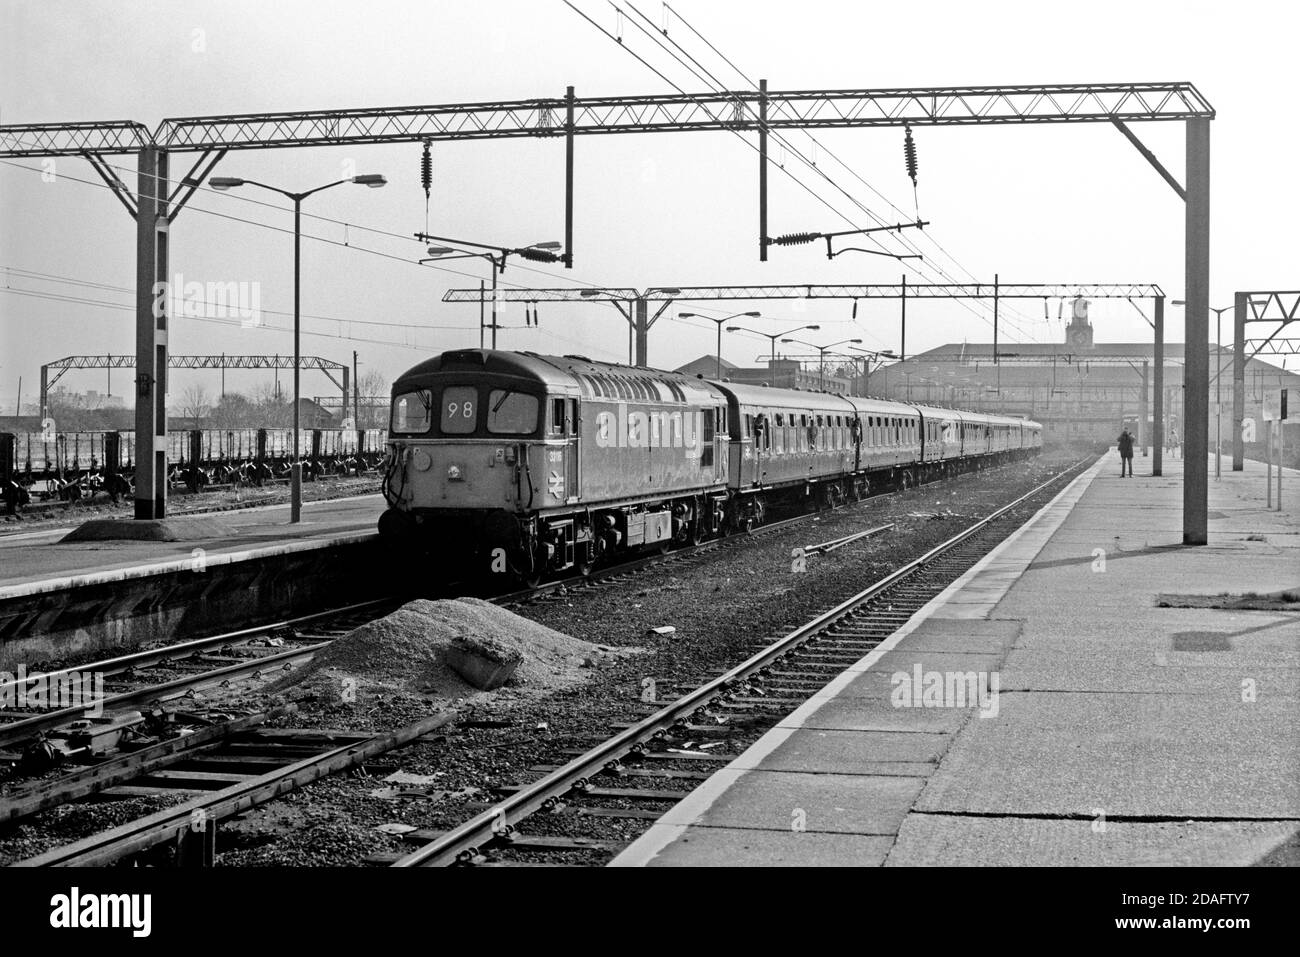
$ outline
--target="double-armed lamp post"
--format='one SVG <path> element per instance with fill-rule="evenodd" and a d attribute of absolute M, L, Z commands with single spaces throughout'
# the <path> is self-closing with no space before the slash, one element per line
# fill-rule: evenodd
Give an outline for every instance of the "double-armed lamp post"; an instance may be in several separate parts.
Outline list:
<path fill-rule="evenodd" d="M 721 355 L 722 328 L 725 323 L 736 318 L 744 317 L 761 318 L 761 312 L 757 311 L 739 313 L 721 318 L 716 318 L 688 312 L 678 314 L 678 319 L 697 318 L 708 319 L 716 324 L 717 328 L 716 363 L 716 369 L 715 378 L 722 379 Z"/>
<path fill-rule="evenodd" d="M 486 250 L 482 252 L 467 251 L 446 246 L 431 246 L 427 248 L 428 258 L 419 260 L 421 264 L 428 262 L 465 258 L 485 258 L 492 264 L 492 279 L 491 348 L 497 349 L 497 301 L 498 275 L 504 272 L 508 256 L 515 255 L 531 261 L 549 263 L 563 262 L 564 257 L 555 251 L 561 248 L 561 243 L 554 241 L 541 242 L 518 248 L 508 248 L 417 233 L 416 237 L 424 241 L 435 240 L 461 246 L 468 246 Z M 481 326 L 480 349 L 484 346 Z"/>
<path fill-rule="evenodd" d="M 727 332 L 745 332 L 769 338 L 771 345 L 769 371 L 773 380 L 770 385 L 775 386 L 775 345 L 777 340 L 794 332 L 806 330 L 819 330 L 821 326 L 813 324 L 798 327 L 776 334 L 763 333 L 746 327 L 734 326 L 727 327 Z"/>
<path fill-rule="evenodd" d="M 895 359 L 899 358 L 893 350 L 884 350 L 878 351 L 865 349 L 855 346 L 849 346 L 852 351 L 863 353 L 864 369 L 862 384 L 862 394 L 865 396 L 869 395 L 868 388 L 869 379 L 872 360 Z"/>
<path fill-rule="evenodd" d="M 842 340 L 823 346 L 819 346 L 806 341 L 794 338 L 784 338 L 782 343 L 796 343 L 808 346 L 817 350 L 819 354 L 819 389 L 824 390 L 824 376 L 825 354 L 831 348 L 848 343 L 862 343 L 862 338 L 851 338 Z"/>
<path fill-rule="evenodd" d="M 211 188 L 222 191 L 247 185 L 259 187 L 282 195 L 293 201 L 294 213 L 293 348 L 294 352 L 293 373 L 293 411 L 292 415 L 293 447 L 290 484 L 291 488 L 290 523 L 298 523 L 301 519 L 302 493 L 302 469 L 300 453 L 300 288 L 301 206 L 302 200 L 318 192 L 347 183 L 376 188 L 386 185 L 387 179 L 381 174 L 365 174 L 338 180 L 307 191 L 296 193 L 255 181 L 236 177 L 211 177 L 208 182 Z"/>

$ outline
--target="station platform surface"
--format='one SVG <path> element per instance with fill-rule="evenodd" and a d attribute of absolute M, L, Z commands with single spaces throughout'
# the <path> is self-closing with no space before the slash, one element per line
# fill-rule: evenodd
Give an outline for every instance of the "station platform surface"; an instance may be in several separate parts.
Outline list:
<path fill-rule="evenodd" d="M 1162 477 L 1150 476 L 1150 459 L 1136 459 L 1136 478 L 1121 478 L 1113 449 L 907 624 L 678 804 L 612 862 L 614 866 L 1199 865 L 1246 865 L 1288 854 L 1300 829 L 1300 613 L 1159 606 L 1157 596 L 1273 592 L 1300 587 L 1300 487 L 1286 474 L 1282 512 L 1265 510 L 1264 465 L 1254 462 L 1215 481 L 1210 458 L 1208 546 L 1182 546 L 1182 459 L 1165 457 Z"/>
<path fill-rule="evenodd" d="M 288 504 L 183 516 L 202 519 L 217 532 L 211 537 L 171 542 L 125 541 L 61 542 L 75 525 L 0 536 L 0 601 L 82 586 L 140 578 L 193 568 L 197 553 L 209 567 L 322 548 L 374 538 L 378 519 L 385 507 L 381 494 L 376 493 L 303 504 L 301 523 L 290 525 Z"/>

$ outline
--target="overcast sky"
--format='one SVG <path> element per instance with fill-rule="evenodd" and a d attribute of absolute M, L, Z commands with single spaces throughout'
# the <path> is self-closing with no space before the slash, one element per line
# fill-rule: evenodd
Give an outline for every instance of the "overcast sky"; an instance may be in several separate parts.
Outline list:
<path fill-rule="evenodd" d="M 729 132 L 586 137 L 577 140 L 574 268 L 509 266 L 502 280 L 518 285 L 670 286 L 719 284 L 897 282 L 902 272 L 925 281 L 1156 282 L 1174 299 L 1183 294 L 1183 204 L 1118 131 L 1105 124 L 917 128 L 920 215 L 933 223 L 917 241 L 925 264 L 848 253 L 828 263 L 820 246 L 773 249 L 766 265 L 757 260 L 757 164 L 754 149 Z M 625 19 L 619 47 L 559 0 L 369 1 L 4 0 L 0 23 L 0 123 L 132 119 L 153 127 L 164 117 L 260 111 L 433 104 L 563 95 L 570 83 L 580 96 L 672 92 L 671 87 L 629 53 L 634 50 L 690 93 L 704 87 Z M 671 6 L 750 78 L 767 77 L 771 89 L 1148 81 L 1193 81 L 1218 111 L 1212 127 L 1211 305 L 1229 305 L 1235 289 L 1297 289 L 1300 134 L 1290 107 L 1300 6 L 1292 2 L 801 2 L 678 1 Z M 302 190 L 339 178 L 347 163 L 388 177 L 386 189 L 343 186 L 309 199 L 304 240 L 304 352 L 380 370 L 390 379 L 428 354 L 478 343 L 477 306 L 441 303 L 444 290 L 487 278 L 486 262 L 453 263 L 463 276 L 416 265 L 422 247 L 409 236 L 427 225 L 418 144 L 231 152 L 215 172 Z M 133 353 L 134 226 L 85 161 L 67 157 L 45 183 L 38 160 L 0 160 L 0 410 L 12 410 L 19 380 L 34 399 L 41 364 L 69 354 Z M 169 342 L 174 353 L 292 353 L 292 220 L 273 193 L 200 191 L 172 229 L 172 271 L 188 281 L 256 283 L 264 319 L 259 327 L 178 317 Z M 431 233 L 510 246 L 563 238 L 563 140 L 528 140 L 434 144 L 434 188 L 428 223 Z M 770 178 L 770 232 L 847 229 L 869 220 L 839 189 L 889 221 L 915 218 L 900 129 L 880 129 L 787 136 L 834 181 L 829 184 L 775 145 L 772 156 L 831 204 L 824 205 L 778 168 Z M 714 350 L 714 324 L 670 316 L 761 309 L 756 327 L 770 332 L 820 322 L 819 343 L 858 336 L 871 348 L 898 349 L 897 303 L 870 302 L 851 323 L 849 302 L 680 303 L 650 332 L 650 362 L 669 368 Z M 627 326 L 610 305 L 541 305 L 539 329 L 524 329 L 522 306 L 506 309 L 501 347 L 627 361 Z M 928 301 L 909 308 L 908 353 L 954 341 L 990 341 L 989 306 Z M 1023 303 L 1003 314 L 1002 341 L 1062 341 L 1055 304 Z M 1114 301 L 1092 307 L 1098 341 L 1146 341 L 1151 331 L 1132 305 Z M 1133 127 L 1178 178 L 1183 176 L 1183 124 L 1151 123 Z M 733 89 L 745 81 L 669 13 L 668 32 Z M 735 334 L 724 339 L 724 357 L 748 365 L 767 349 L 766 340 Z M 574 2 L 611 33 L 619 27 L 609 0 Z M 77 391 L 104 388 L 104 372 L 79 372 L 63 380 Z M 171 397 L 194 382 L 216 389 L 217 374 L 177 373 Z M 334 394 L 322 376 L 307 375 L 305 395 Z M 656 0 L 634 0 L 660 26 L 666 13 Z M 1171 308 L 1168 338 L 1182 341 L 1181 310 Z M 257 376 L 230 374 L 228 388 L 252 390 Z M 133 158 L 110 159 L 134 189 Z M 193 156 L 177 155 L 172 175 L 181 177 Z"/>

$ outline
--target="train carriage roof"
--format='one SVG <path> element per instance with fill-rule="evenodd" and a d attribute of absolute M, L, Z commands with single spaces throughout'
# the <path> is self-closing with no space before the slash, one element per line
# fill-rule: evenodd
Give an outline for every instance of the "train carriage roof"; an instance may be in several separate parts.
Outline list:
<path fill-rule="evenodd" d="M 798 409 L 804 411 L 818 411 L 842 414 L 853 411 L 851 400 L 840 394 L 795 390 L 732 382 L 712 383 L 723 392 L 735 397 L 741 406 L 777 407 L 783 409 Z"/>

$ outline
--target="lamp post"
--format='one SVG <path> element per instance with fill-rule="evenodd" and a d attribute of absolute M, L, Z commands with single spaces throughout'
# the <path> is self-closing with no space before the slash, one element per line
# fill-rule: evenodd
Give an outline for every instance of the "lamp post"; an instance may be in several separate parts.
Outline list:
<path fill-rule="evenodd" d="M 535 243 L 525 247 L 513 248 L 494 247 L 473 242 L 436 237 L 417 232 L 417 238 L 428 240 L 435 239 L 464 246 L 480 247 L 490 251 L 478 252 L 457 249 L 446 246 L 431 246 L 427 248 L 428 258 L 419 260 L 420 264 L 432 261 L 465 258 L 485 258 L 492 264 L 492 311 L 491 316 L 492 348 L 497 349 L 497 276 L 505 270 L 507 258 L 512 254 L 536 262 L 561 262 L 564 258 L 554 251 L 562 247 L 559 242 L 552 241 Z"/>
<path fill-rule="evenodd" d="M 1221 480 L 1221 393 L 1222 387 L 1219 381 L 1223 371 L 1221 336 L 1221 317 L 1224 312 L 1231 311 L 1234 307 L 1230 306 L 1221 308 L 1207 307 L 1216 314 L 1216 371 L 1211 383 L 1215 388 L 1216 443 L 1215 476 L 1216 480 Z M 1186 306 L 1186 300 L 1172 300 L 1171 304 L 1177 306 Z"/>
<path fill-rule="evenodd" d="M 898 359 L 897 354 L 891 350 L 883 350 L 879 351 L 863 349 L 855 346 L 849 347 L 854 351 L 864 353 L 864 370 L 862 390 L 863 396 L 870 395 L 867 388 L 869 381 L 869 377 L 871 370 L 871 361 L 874 359 L 878 360 L 886 358 L 893 359 Z"/>
<path fill-rule="evenodd" d="M 819 325 L 813 324 L 793 328 L 782 333 L 770 334 L 761 332 L 744 327 L 735 326 L 727 327 L 727 332 L 747 332 L 769 338 L 771 347 L 769 370 L 773 379 L 772 386 L 775 387 L 775 346 L 777 339 L 788 335 L 792 332 L 811 330 L 815 331 L 820 329 Z"/>
<path fill-rule="evenodd" d="M 853 338 L 841 340 L 824 346 L 819 346 L 806 341 L 792 338 L 781 339 L 783 343 L 797 343 L 809 346 L 819 351 L 819 389 L 824 390 L 824 361 L 826 351 L 836 346 L 848 343 L 860 343 L 864 340 L 860 338 Z"/>
<path fill-rule="evenodd" d="M 293 452 L 290 484 L 291 488 L 290 523 L 297 523 L 301 521 L 302 471 L 300 452 L 300 289 L 301 203 L 308 196 L 345 183 L 350 183 L 375 188 L 383 187 L 388 181 L 381 174 L 363 174 L 335 181 L 307 191 L 295 193 L 259 182 L 237 177 L 211 177 L 208 184 L 211 188 L 221 191 L 246 185 L 259 187 L 279 194 L 292 200 L 294 205 L 294 313 L 293 336 L 294 347 L 293 380 L 294 401 L 292 418 L 293 436 Z"/>
<path fill-rule="evenodd" d="M 677 314 L 679 319 L 694 318 L 703 318 L 713 322 L 717 325 L 716 378 L 721 380 L 721 350 L 722 328 L 725 323 L 736 318 L 745 317 L 758 318 L 762 316 L 760 311 L 751 311 L 734 314 L 720 319 L 687 312 Z"/>

